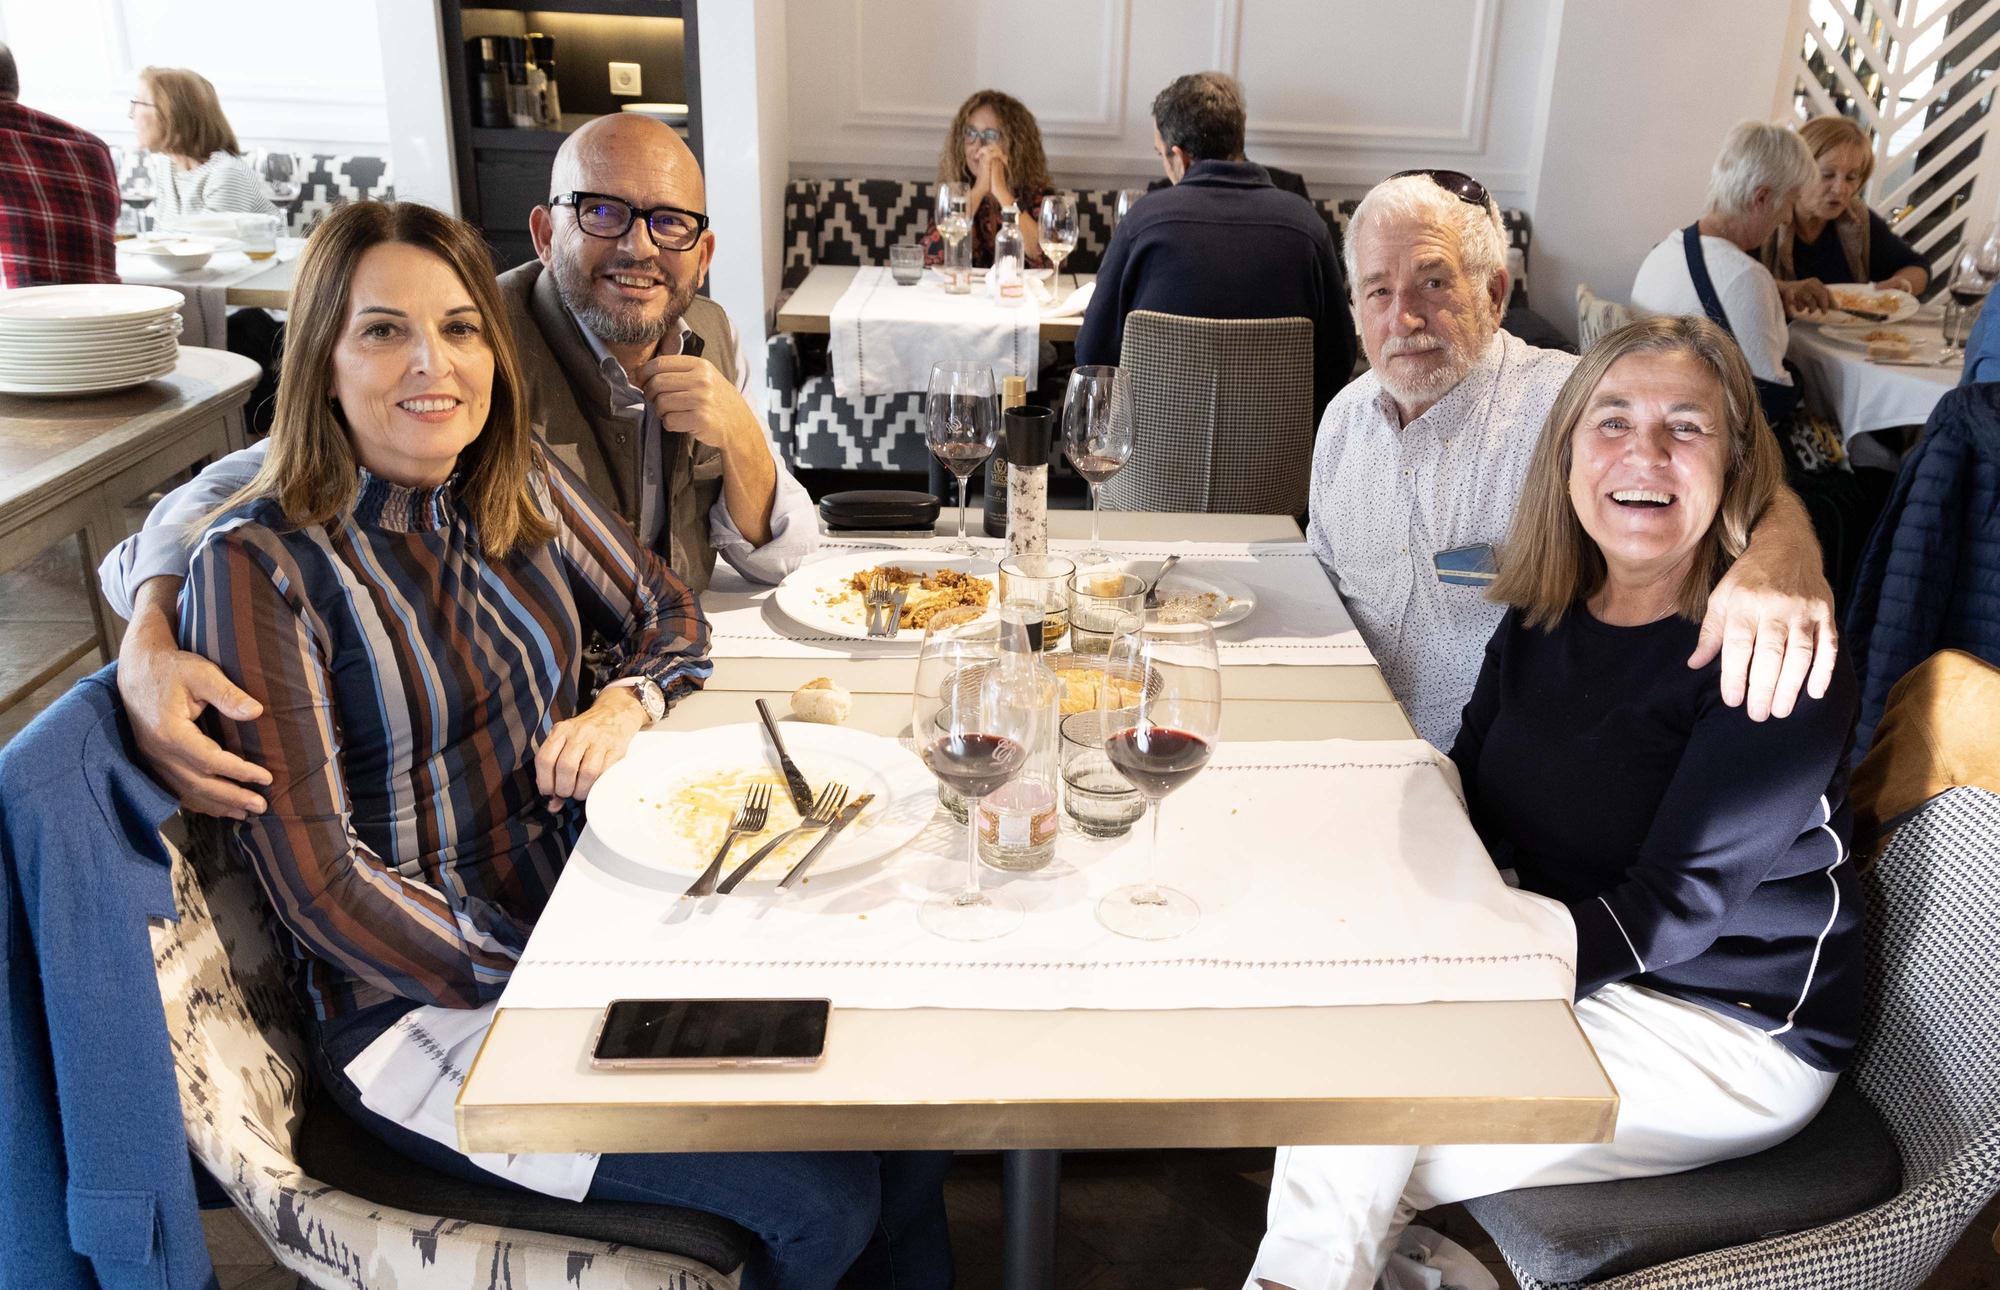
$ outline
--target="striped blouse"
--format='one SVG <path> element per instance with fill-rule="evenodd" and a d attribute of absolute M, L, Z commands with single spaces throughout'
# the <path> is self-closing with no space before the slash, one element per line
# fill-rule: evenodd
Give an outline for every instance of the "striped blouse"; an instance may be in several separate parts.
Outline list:
<path fill-rule="evenodd" d="M 278 209 L 265 194 L 259 177 L 242 157 L 218 150 L 192 169 L 182 169 L 171 156 L 151 153 L 146 161 L 154 181 L 156 197 L 155 220 L 168 225 L 183 216 L 210 213 L 279 214 Z"/>
<path fill-rule="evenodd" d="M 555 539 L 496 561 L 481 552 L 476 526 L 450 485 L 411 490 L 363 473 L 353 511 L 327 525 L 288 530 L 273 499 L 245 504 L 213 523 L 197 544 L 182 602 L 181 637 L 265 704 L 258 719 L 216 722 L 222 745 L 271 771 L 267 812 L 235 827 L 235 840 L 260 880 L 284 931 L 306 1005 L 322 1020 L 396 997 L 448 1007 L 473 1007 L 499 996 L 552 889 L 580 825 L 575 803 L 551 814 L 535 787 L 534 754 L 554 724 L 578 713 L 584 642 L 591 630 L 613 643 L 609 676 L 649 676 L 675 701 L 709 676 L 707 624 L 692 591 L 559 464 L 536 487 L 559 529 Z"/>

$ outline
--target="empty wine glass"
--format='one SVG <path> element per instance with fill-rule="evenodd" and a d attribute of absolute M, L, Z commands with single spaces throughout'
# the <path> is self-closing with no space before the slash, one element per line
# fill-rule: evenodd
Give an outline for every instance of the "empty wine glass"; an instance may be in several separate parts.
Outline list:
<path fill-rule="evenodd" d="M 1099 496 L 1100 486 L 1127 463 L 1135 445 L 1130 375 L 1111 365 L 1085 365 L 1073 369 L 1065 395 L 1063 411 L 1063 437 L 1065 452 L 1074 470 L 1088 482 L 1092 515 L 1090 548 L 1076 558 L 1080 565 L 1103 564 L 1113 557 L 1101 547 Z"/>
<path fill-rule="evenodd" d="M 1123 220 L 1130 210 L 1145 194 L 1145 189 L 1120 189 L 1117 195 L 1115 207 L 1114 224 Z"/>
<path fill-rule="evenodd" d="M 919 910 L 920 923 L 932 933 L 954 940 L 984 940 L 1010 933 L 1023 920 L 1021 907 L 1011 896 L 982 890 L 976 831 L 981 798 L 1017 778 L 1028 764 L 1051 705 L 1033 673 L 1007 666 L 1006 657 L 1028 657 L 1024 634 L 1009 644 L 1004 634 L 1025 632 L 1019 619 L 997 619 L 968 610 L 939 615 L 925 631 L 913 691 L 912 726 L 923 762 L 943 784 L 965 797 L 967 807 L 967 882 L 961 889 L 931 897 Z"/>
<path fill-rule="evenodd" d="M 1137 677 L 1136 698 L 1129 688 L 1101 685 L 1099 710 L 1107 758 L 1149 802 L 1152 818 L 1148 878 L 1158 872 L 1161 809 L 1166 796 L 1187 782 L 1208 763 L 1219 734 L 1222 694 L 1214 633 L 1204 621 L 1164 621 L 1156 617 L 1149 621 L 1128 620 L 1128 628 L 1114 638 L 1106 663 L 1107 675 Z M 1097 906 L 1098 921 L 1117 934 L 1140 939 L 1168 939 L 1188 932 L 1199 922 L 1199 906 L 1190 895 L 1150 880 L 1114 889 Z"/>
<path fill-rule="evenodd" d="M 949 181 L 938 184 L 934 223 L 947 245 L 943 267 L 946 292 L 956 294 L 969 293 L 971 280 L 969 251 L 961 249 L 972 228 L 972 215 L 969 204 L 969 185 L 960 181 Z"/>
<path fill-rule="evenodd" d="M 987 364 L 970 361 L 946 361 L 933 364 L 926 399 L 926 440 L 931 453 L 957 478 L 959 519 L 956 541 L 945 549 L 951 555 L 976 556 L 982 553 L 966 537 L 967 482 L 970 474 L 994 452 L 999 430 L 992 372 Z"/>
<path fill-rule="evenodd" d="M 1989 284 L 2000 278 L 2000 220 L 1989 222 L 1974 252 L 1974 264 L 1979 274 L 1983 276 Z"/>
<path fill-rule="evenodd" d="M 1058 193 L 1045 196 L 1040 206 L 1039 219 L 1041 247 L 1053 265 L 1051 286 L 1053 291 L 1060 293 L 1061 264 L 1074 250 L 1079 237 L 1079 221 L 1075 198 L 1071 194 Z"/>
<path fill-rule="evenodd" d="M 277 150 L 265 150 L 261 155 L 258 168 L 266 193 L 274 204 L 284 206 L 296 200 L 302 192 L 304 169 L 298 156 L 292 152 Z"/>

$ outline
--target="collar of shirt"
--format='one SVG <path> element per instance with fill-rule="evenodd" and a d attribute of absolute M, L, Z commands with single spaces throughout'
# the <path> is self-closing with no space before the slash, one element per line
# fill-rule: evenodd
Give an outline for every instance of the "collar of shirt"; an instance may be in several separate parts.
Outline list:
<path fill-rule="evenodd" d="M 576 320 L 580 331 L 598 362 L 599 371 L 609 386 L 614 405 L 621 414 L 629 415 L 637 411 L 642 417 L 646 409 L 644 395 L 632 382 L 630 376 L 616 357 L 611 354 L 601 339 L 587 326 Z M 691 330 L 684 317 L 677 320 L 671 339 L 663 339 L 654 355 L 680 354 Z"/>
<path fill-rule="evenodd" d="M 1443 440 L 1449 440 L 1474 419 L 1470 414 L 1490 399 L 1499 379 L 1505 356 L 1504 334 L 1496 330 L 1481 356 L 1464 377 L 1418 417 L 1405 424 L 1397 404 L 1387 389 L 1378 383 L 1376 398 L 1378 408 L 1391 427 L 1399 427 L 1404 432 L 1421 430 Z"/>
<path fill-rule="evenodd" d="M 1272 187 L 1270 176 L 1263 166 L 1245 161 L 1227 161 L 1204 160 L 1196 162 L 1189 167 L 1179 182 L 1184 185 L 1227 187 Z"/>

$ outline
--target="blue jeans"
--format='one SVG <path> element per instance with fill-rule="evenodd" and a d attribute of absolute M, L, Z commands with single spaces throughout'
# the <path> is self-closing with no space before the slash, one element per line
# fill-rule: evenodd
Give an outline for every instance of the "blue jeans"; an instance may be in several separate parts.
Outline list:
<path fill-rule="evenodd" d="M 743 1270 L 742 1290 L 831 1290 L 847 1276 L 851 1285 L 900 1290 L 943 1290 L 954 1281 L 949 1236 L 941 1187 L 952 1157 L 947 1152 L 741 1152 L 602 1155 L 588 1198 L 675 1206 L 713 1213 L 738 1223 L 761 1242 Z M 343 1069 L 412 1004 L 394 1000 L 312 1026 L 312 1055 L 317 1075 L 346 1114 L 399 1154 L 461 1179 L 504 1189 L 517 1185 L 481 1169 L 453 1150 L 368 1111 Z"/>

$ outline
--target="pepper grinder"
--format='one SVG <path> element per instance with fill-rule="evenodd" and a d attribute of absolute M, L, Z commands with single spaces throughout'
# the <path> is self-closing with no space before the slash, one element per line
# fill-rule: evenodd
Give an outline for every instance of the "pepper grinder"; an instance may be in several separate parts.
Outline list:
<path fill-rule="evenodd" d="M 1008 542 L 1010 555 L 1046 553 L 1048 534 L 1048 489 L 1050 430 L 1053 414 L 1048 408 L 1029 406 L 1008 407 L 1004 413 L 1007 452 Z"/>

